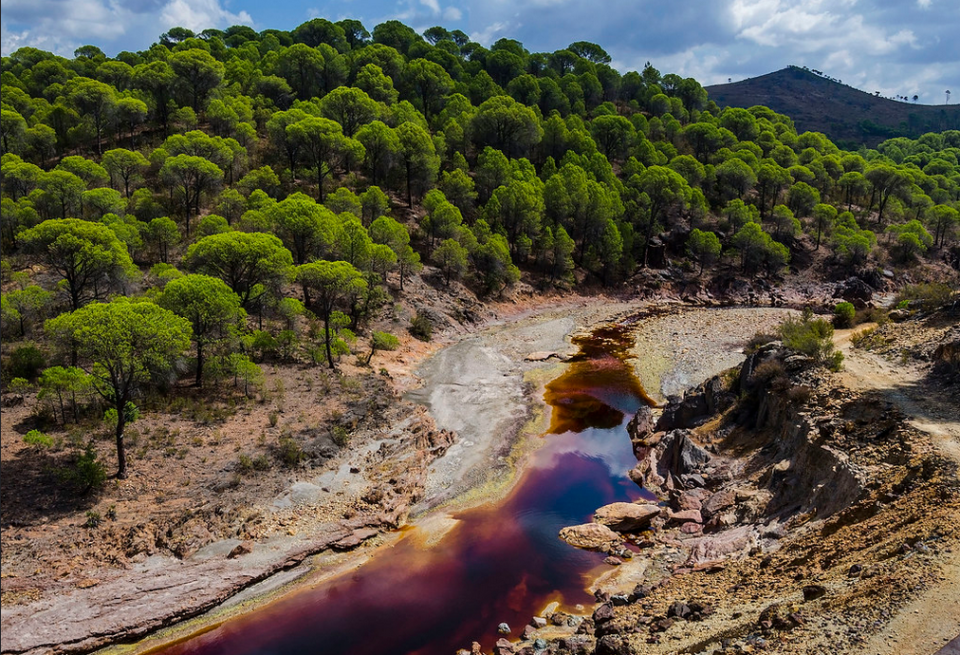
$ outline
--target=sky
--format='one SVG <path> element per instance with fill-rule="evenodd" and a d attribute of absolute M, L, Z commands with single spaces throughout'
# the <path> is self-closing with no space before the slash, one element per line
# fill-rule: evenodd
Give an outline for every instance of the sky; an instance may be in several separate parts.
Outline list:
<path fill-rule="evenodd" d="M 197 30 L 243 23 L 257 29 L 291 29 L 312 17 L 360 19 L 369 30 L 384 20 L 398 19 L 420 31 L 434 25 L 462 30 L 487 47 L 501 37 L 518 39 L 531 51 L 554 51 L 580 39 L 598 43 L 611 54 L 614 66 L 621 71 L 640 70 L 648 60 L 660 71 L 694 78 L 706 85 L 758 76 L 792 64 L 816 69 L 851 86 L 890 97 L 918 95 L 923 104 L 944 104 L 947 90 L 954 89 L 952 105 L 960 100 L 960 0 L 326 0 L 8 0 L 4 0 L 0 20 L 0 49 L 5 56 L 23 45 L 37 47 L 70 57 L 78 45 L 94 44 L 111 56 L 122 50 L 144 50 L 173 25 Z"/>

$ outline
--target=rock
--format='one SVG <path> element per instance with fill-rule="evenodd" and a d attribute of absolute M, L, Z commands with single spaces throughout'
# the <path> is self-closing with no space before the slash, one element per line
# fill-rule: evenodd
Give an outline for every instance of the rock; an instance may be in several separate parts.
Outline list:
<path fill-rule="evenodd" d="M 530 624 L 534 628 L 538 629 L 546 627 L 548 621 L 543 617 L 536 616 L 532 618 Z"/>
<path fill-rule="evenodd" d="M 652 411 L 649 406 L 643 405 L 637 411 L 637 412 L 627 425 L 627 431 L 633 445 L 635 455 L 640 455 L 640 448 L 655 445 L 655 441 L 651 441 L 654 431 L 654 421 Z"/>
<path fill-rule="evenodd" d="M 511 631 L 510 626 L 505 622 L 499 624 L 497 630 L 498 634 L 505 635 L 509 635 Z"/>
<path fill-rule="evenodd" d="M 471 655 L 482 655 L 482 647 L 478 642 L 474 641 L 471 646 Z"/>
<path fill-rule="evenodd" d="M 703 522 L 700 510 L 684 510 L 682 511 L 668 513 L 667 518 L 668 524 L 669 522 L 676 523 L 680 523 L 693 522 L 698 524 Z"/>
<path fill-rule="evenodd" d="M 680 476 L 680 479 L 684 487 L 689 488 L 699 488 L 705 486 L 706 482 L 703 476 L 697 472 L 692 474 L 685 474 Z"/>
<path fill-rule="evenodd" d="M 586 655 L 593 654 L 592 641 L 588 636 L 575 634 L 562 638 L 558 641 L 559 648 L 572 655 Z"/>
<path fill-rule="evenodd" d="M 869 284 L 857 277 L 851 277 L 839 284 L 833 295 L 836 298 L 842 298 L 848 301 L 859 301 L 863 303 L 871 301 L 873 296 L 874 290 Z"/>
<path fill-rule="evenodd" d="M 756 545 L 757 541 L 756 533 L 753 526 L 747 525 L 726 530 L 718 533 L 691 539 L 686 542 L 686 546 L 690 548 L 688 563 L 694 564 L 719 560 L 727 556 L 747 552 Z"/>
<path fill-rule="evenodd" d="M 611 620 L 614 617 L 613 604 L 608 602 L 601 605 L 595 610 L 592 616 L 594 623 L 598 625 Z"/>
<path fill-rule="evenodd" d="M 667 618 L 662 618 L 655 621 L 652 626 L 653 630 L 660 632 L 664 632 L 670 628 L 674 624 L 674 620 Z"/>
<path fill-rule="evenodd" d="M 227 555 L 227 559 L 232 559 L 252 552 L 252 543 L 248 541 L 244 541 L 234 547 Z"/>
<path fill-rule="evenodd" d="M 605 564 L 613 566 L 619 566 L 623 564 L 623 560 L 617 557 L 613 556 L 607 556 L 603 561 Z"/>
<path fill-rule="evenodd" d="M 20 394 L 13 393 L 3 394 L 2 402 L 0 402 L 0 406 L 8 408 L 23 405 L 24 401 L 24 396 Z"/>
<path fill-rule="evenodd" d="M 539 651 L 547 649 L 547 643 L 543 638 L 539 638 L 534 641 L 534 646 L 535 650 Z"/>
<path fill-rule="evenodd" d="M 336 551 L 346 551 L 351 550 L 357 547 L 366 540 L 380 533 L 378 530 L 371 528 L 354 530 L 351 534 L 343 538 L 331 545 L 331 548 Z"/>
<path fill-rule="evenodd" d="M 560 539 L 573 546 L 584 549 L 605 551 L 618 548 L 620 543 L 620 536 L 608 527 L 597 523 L 591 523 L 563 528 L 559 534 Z"/>
<path fill-rule="evenodd" d="M 720 513 L 724 510 L 734 505 L 736 501 L 736 491 L 732 489 L 724 489 L 709 497 L 702 505 L 702 515 L 708 519 Z"/>
<path fill-rule="evenodd" d="M 524 357 L 524 361 L 536 362 L 540 362 L 545 361 L 551 358 L 560 358 L 557 352 L 551 351 L 539 351 L 531 353 Z"/>
<path fill-rule="evenodd" d="M 802 590 L 804 601 L 807 602 L 821 598 L 827 593 L 827 589 L 822 585 L 814 584 L 812 585 L 805 585 Z"/>
<path fill-rule="evenodd" d="M 681 491 L 674 499 L 674 508 L 679 511 L 692 510 L 701 510 L 702 506 L 701 498 L 703 492 L 699 491 Z"/>
<path fill-rule="evenodd" d="M 686 619 L 691 614 L 691 610 L 687 604 L 681 601 L 676 601 L 668 608 L 667 617 Z"/>
<path fill-rule="evenodd" d="M 536 632 L 536 628 L 531 625 L 526 625 L 523 630 L 522 635 L 523 640 L 528 640 L 533 639 Z"/>
<path fill-rule="evenodd" d="M 648 585 L 638 584 L 628 597 L 630 602 L 633 603 L 648 596 L 652 593 L 653 589 L 652 587 Z"/>
<path fill-rule="evenodd" d="M 702 532 L 703 528 L 701 524 L 692 522 L 684 523 L 680 526 L 680 531 L 685 534 L 698 534 Z"/>
<path fill-rule="evenodd" d="M 651 520 L 660 514 L 660 508 L 655 505 L 619 502 L 600 507 L 595 513 L 594 520 L 600 524 L 621 532 L 639 531 L 649 527 Z"/>
<path fill-rule="evenodd" d="M 853 564 L 848 571 L 848 577 L 856 577 L 860 575 L 863 569 L 862 564 Z"/>
<path fill-rule="evenodd" d="M 494 655 L 512 655 L 515 651 L 513 644 L 509 640 L 502 638 L 497 641 L 493 651 Z"/>
<path fill-rule="evenodd" d="M 610 634 L 602 637 L 598 640 L 595 655 L 631 655 L 632 652 L 626 640 L 619 634 Z"/>

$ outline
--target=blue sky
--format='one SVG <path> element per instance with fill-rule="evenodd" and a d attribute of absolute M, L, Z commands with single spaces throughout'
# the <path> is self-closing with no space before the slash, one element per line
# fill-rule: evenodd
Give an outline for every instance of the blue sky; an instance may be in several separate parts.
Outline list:
<path fill-rule="evenodd" d="M 598 42 L 614 57 L 614 65 L 622 71 L 641 68 L 648 60 L 663 73 L 672 72 L 709 84 L 764 74 L 791 64 L 806 65 L 869 92 L 879 91 L 886 96 L 919 94 L 923 103 L 943 104 L 946 90 L 954 88 L 954 103 L 960 100 L 960 8 L 958 0 L 712 0 L 601 0 L 587 3 L 581 0 L 276 0 L 272 2 L 249 0 L 4 0 L 0 23 L 0 44 L 4 55 L 28 44 L 69 56 L 78 45 L 93 44 L 112 55 L 121 50 L 144 50 L 167 28 L 178 25 L 197 30 L 240 23 L 259 28 L 290 29 L 312 17 L 360 19 L 370 31 L 379 21 L 396 18 L 419 30 L 438 24 L 466 32 L 485 46 L 502 37 L 518 38 L 530 51 L 553 51 L 579 39 Z"/>

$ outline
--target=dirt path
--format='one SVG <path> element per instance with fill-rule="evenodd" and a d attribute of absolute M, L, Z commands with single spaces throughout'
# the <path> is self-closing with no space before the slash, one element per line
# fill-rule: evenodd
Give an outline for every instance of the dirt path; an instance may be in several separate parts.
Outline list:
<path fill-rule="evenodd" d="M 935 446 L 942 455 L 960 464 L 960 402 L 954 393 L 938 388 L 926 379 L 926 374 L 914 364 L 907 362 L 894 363 L 876 354 L 853 347 L 851 336 L 876 325 L 869 324 L 835 333 L 835 344 L 844 354 L 844 369 L 841 375 L 843 383 L 850 389 L 868 392 L 877 392 L 907 415 L 912 426 L 930 435 Z M 942 558 L 939 584 L 932 585 L 903 607 L 890 623 L 867 643 L 863 652 L 880 655 L 929 655 L 940 651 L 953 639 L 960 635 L 960 618 L 956 609 L 960 600 L 960 552 L 948 549 Z"/>
<path fill-rule="evenodd" d="M 841 374 L 843 383 L 852 390 L 879 392 L 908 416 L 910 424 L 934 437 L 934 443 L 943 455 L 960 464 L 960 400 L 955 392 L 945 392 L 926 380 L 926 373 L 913 364 L 906 362 L 894 363 L 880 356 L 865 350 L 854 348 L 851 339 L 853 335 L 876 325 L 866 324 L 853 329 L 836 331 L 834 339 L 835 344 L 844 354 L 844 368 Z"/>

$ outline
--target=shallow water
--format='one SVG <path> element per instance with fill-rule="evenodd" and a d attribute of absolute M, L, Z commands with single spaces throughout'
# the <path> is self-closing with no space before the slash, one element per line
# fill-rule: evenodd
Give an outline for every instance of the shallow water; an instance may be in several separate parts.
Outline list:
<path fill-rule="evenodd" d="M 497 624 L 508 622 L 516 639 L 525 624 L 549 602 L 558 600 L 565 609 L 594 602 L 586 587 L 602 566 L 603 555 L 569 547 L 557 537 L 560 528 L 588 521 L 593 511 L 603 504 L 637 499 L 642 491 L 625 476 L 636 463 L 625 428 L 626 422 L 647 398 L 630 369 L 619 360 L 626 345 L 625 330 L 607 328 L 577 343 L 582 349 L 563 375 L 546 386 L 545 401 L 553 408 L 550 427 L 542 447 L 531 456 L 517 485 L 503 501 L 456 514 L 459 523 L 434 546 L 426 547 L 405 535 L 394 546 L 382 548 L 361 568 L 315 587 L 304 590 L 162 651 L 167 655 L 285 655 L 350 653 L 354 655 L 450 655 L 477 639 L 488 653 L 497 639 Z"/>

